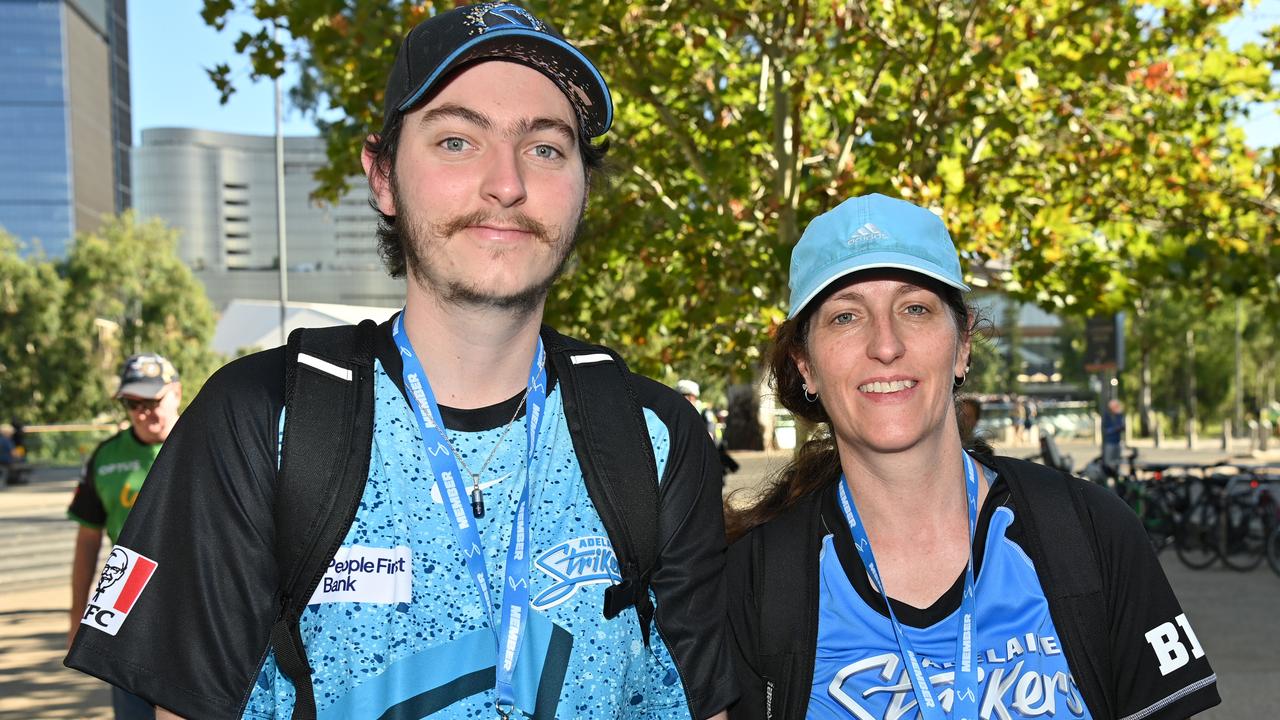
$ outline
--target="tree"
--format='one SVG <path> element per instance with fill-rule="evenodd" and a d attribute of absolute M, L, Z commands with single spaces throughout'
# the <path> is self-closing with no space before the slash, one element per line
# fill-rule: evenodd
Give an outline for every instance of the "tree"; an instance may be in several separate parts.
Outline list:
<path fill-rule="evenodd" d="M 182 376 L 185 403 L 191 400 L 221 360 L 210 348 L 215 322 L 213 310 L 202 285 L 176 255 L 177 232 L 157 220 L 139 224 L 131 210 L 118 217 L 108 217 L 96 233 L 78 235 L 65 262 L 65 274 L 69 285 L 60 353 L 66 368 L 64 378 L 77 378 L 75 394 L 61 411 L 63 420 L 86 418 L 114 409 L 111 399 L 117 371 L 126 355 L 142 352 L 156 352 L 171 360 Z"/>
<path fill-rule="evenodd" d="M 68 376 L 60 372 L 54 349 L 63 330 L 62 307 L 66 293 L 66 282 L 58 276 L 52 263 L 37 254 L 25 260 L 19 254 L 17 240 L 0 229 L 0 414 L 0 423 L 21 419 L 27 422 L 48 422 L 57 416 L 46 414 L 46 408 L 55 408 L 64 403 L 69 393 Z"/>
<path fill-rule="evenodd" d="M 879 190 L 939 209 L 971 264 L 998 259 L 1008 268 L 1004 289 L 1020 299 L 1068 314 L 1121 310 L 1169 283 L 1239 295 L 1273 287 L 1280 265 L 1275 232 L 1277 203 L 1258 156 L 1247 153 L 1233 119 L 1252 102 L 1274 98 L 1267 65 L 1280 66 L 1274 32 L 1267 46 L 1231 51 L 1218 28 L 1242 9 L 1240 0 L 1088 3 L 1071 0 L 864 2 L 593 3 L 529 3 L 596 59 L 618 102 L 611 157 L 617 173 L 592 204 L 572 274 L 557 286 L 547 316 L 565 329 L 622 347 L 638 370 L 672 379 L 679 370 L 743 379 L 755 372 L 760 346 L 783 316 L 788 255 L 806 220 L 852 195 Z M 258 77 L 279 75 L 287 54 L 303 69 L 302 101 L 340 110 L 342 119 L 323 126 L 330 162 L 318 172 L 321 196 L 333 199 L 358 165 L 359 144 L 380 125 L 384 77 L 405 31 L 444 4 L 316 0 L 205 0 L 204 19 L 218 28 L 236 8 L 288 30 L 294 40 L 288 51 L 264 29 L 236 41 Z M 231 69 L 223 64 L 210 74 L 228 92 Z"/>
<path fill-rule="evenodd" d="M 1165 289 L 1144 300 L 1141 314 L 1131 317 L 1126 334 L 1129 357 L 1126 369 L 1121 376 L 1127 395 L 1135 399 L 1140 413 L 1144 405 L 1180 419 L 1175 426 L 1181 429 L 1190 410 L 1186 389 L 1194 386 L 1197 420 L 1217 421 L 1230 416 L 1236 389 L 1233 355 L 1234 331 L 1236 319 L 1234 302 L 1203 303 L 1199 291 Z M 1255 412 L 1267 401 L 1265 383 L 1268 371 L 1273 373 L 1280 329 L 1265 303 L 1254 301 L 1246 304 L 1244 314 L 1246 321 L 1242 334 L 1244 367 L 1243 377 L 1246 406 Z M 1190 353 L 1187 346 L 1188 330 L 1192 333 L 1194 348 Z M 1150 421 L 1144 421 L 1142 432 L 1150 432 Z M 1188 360 L 1194 354 L 1194 364 Z"/>

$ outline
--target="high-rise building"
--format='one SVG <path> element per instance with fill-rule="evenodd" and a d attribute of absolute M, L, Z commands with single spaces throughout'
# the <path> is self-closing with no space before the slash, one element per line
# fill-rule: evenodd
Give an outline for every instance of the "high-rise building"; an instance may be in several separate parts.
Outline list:
<path fill-rule="evenodd" d="M 96 230 L 103 216 L 130 207 L 130 169 L 131 123 L 126 0 L 0 0 L 0 136 L 6 139 L 0 169 L 0 227 L 29 245 L 35 241 L 51 256 L 62 255 L 76 232 Z"/>
<path fill-rule="evenodd" d="M 196 271 L 214 304 L 221 308 L 233 299 L 273 300 L 278 298 L 278 250 L 274 138 L 185 128 L 155 128 L 142 130 L 141 143 L 133 152 L 134 203 L 141 218 L 157 217 L 180 230 L 179 257 Z M 368 190 L 363 176 L 352 177 L 350 190 L 335 204 L 319 204 L 309 197 L 316 186 L 313 173 L 327 161 L 324 140 L 318 137 L 285 137 L 284 144 L 286 251 L 290 301 L 378 306 L 402 304 L 405 284 L 386 275 L 377 251 L 376 216 L 368 203 Z"/>

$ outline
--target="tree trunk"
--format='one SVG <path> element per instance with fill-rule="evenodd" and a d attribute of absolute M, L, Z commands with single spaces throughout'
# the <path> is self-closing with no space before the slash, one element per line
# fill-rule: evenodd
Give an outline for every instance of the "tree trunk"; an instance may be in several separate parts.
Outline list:
<path fill-rule="evenodd" d="M 1193 329 L 1188 329 L 1186 333 L 1187 355 L 1188 359 L 1187 366 L 1187 393 L 1186 400 L 1187 416 L 1186 421 L 1187 445 L 1188 449 L 1194 449 L 1196 437 L 1197 411 L 1196 406 L 1196 370 L 1195 333 Z"/>
<path fill-rule="evenodd" d="M 1134 313 L 1135 322 L 1132 327 L 1139 344 L 1139 381 L 1137 410 L 1140 434 L 1145 437 L 1152 437 L 1155 423 L 1153 416 L 1151 378 L 1151 345 L 1146 332 L 1147 328 L 1145 321 L 1146 317 L 1144 305 L 1140 301 L 1135 308 Z"/>
<path fill-rule="evenodd" d="M 1138 408 L 1141 434 L 1145 437 L 1151 436 L 1153 429 L 1150 355 L 1150 348 L 1143 346 L 1140 352 L 1140 363 Z"/>

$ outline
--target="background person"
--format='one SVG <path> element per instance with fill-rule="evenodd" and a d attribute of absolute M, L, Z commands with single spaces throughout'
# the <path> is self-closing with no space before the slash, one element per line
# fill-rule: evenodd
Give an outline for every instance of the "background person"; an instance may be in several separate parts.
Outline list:
<path fill-rule="evenodd" d="M 700 386 L 694 381 L 687 379 L 680 379 L 676 385 L 676 390 L 698 411 L 704 422 L 708 433 L 713 440 L 718 440 L 718 423 L 714 411 L 702 403 L 700 399 Z"/>
<path fill-rule="evenodd" d="M 14 432 L 13 426 L 6 423 L 0 425 L 0 478 L 3 478 L 5 484 L 18 484 L 15 475 L 14 465 L 16 461 L 15 450 L 15 445 L 12 439 Z"/>
<path fill-rule="evenodd" d="M 1102 453 L 1103 463 L 1107 472 L 1113 477 L 1119 474 L 1123 456 L 1123 447 L 1126 423 L 1123 404 L 1118 398 L 1113 398 L 1108 401 L 1102 420 Z"/>
<path fill-rule="evenodd" d="M 982 419 L 982 402 L 977 397 L 965 396 L 956 401 L 956 420 L 960 425 L 960 437 L 964 439 L 965 447 L 973 447 L 973 440 L 978 437 L 978 421 Z"/>
<path fill-rule="evenodd" d="M 700 387 L 696 382 L 686 379 L 682 379 L 677 382 L 676 389 L 700 414 L 705 424 L 708 433 L 716 445 L 723 474 L 722 477 L 738 471 L 740 467 L 739 463 L 728 453 L 726 445 L 719 432 L 720 424 L 715 412 L 708 406 L 703 405 L 700 400 Z"/>
<path fill-rule="evenodd" d="M 69 647 L 86 612 L 98 567 L 98 558 L 104 531 L 114 546 L 151 467 L 178 418 L 181 399 L 181 385 L 177 371 L 167 359 L 154 353 L 128 357 L 120 371 L 120 386 L 115 395 L 126 411 L 130 425 L 98 445 L 89 457 L 67 513 L 68 517 L 80 525 L 75 542 L 71 583 L 70 628 L 67 641 Z M 152 705 L 114 685 L 112 693 L 115 716 L 118 720 L 155 717 Z"/>
<path fill-rule="evenodd" d="M 1218 703 L 1215 677 L 1134 515 L 1113 493 L 1033 463 L 965 452 L 952 395 L 967 375 L 975 320 L 966 305 L 958 255 L 939 216 L 899 200 L 872 195 L 849 200 L 811 222 L 791 255 L 789 317 L 777 332 L 769 363 L 777 396 L 787 409 L 828 429 L 808 443 L 754 506 L 728 516 L 733 543 L 727 570 L 731 632 L 743 698 L 730 711 L 730 718 L 885 718 L 918 711 L 925 717 L 1039 717 L 1056 707 L 1058 716 L 1183 718 Z M 1060 488 L 1087 509 L 1072 535 L 1093 540 L 1100 584 L 1091 618 L 1066 617 L 1090 633 L 1064 636 L 1058 623 L 1064 579 L 1040 575 L 1036 562 L 1064 536 L 1037 543 L 1029 530 L 1073 510 L 1039 498 Z M 1105 667 L 1107 677 L 1073 677 L 1072 669 Z"/>
<path fill-rule="evenodd" d="M 1011 422 L 1014 432 L 1014 443 L 1020 445 L 1024 443 L 1026 439 L 1027 415 L 1027 407 L 1022 397 L 1016 397 L 1010 411 Z"/>

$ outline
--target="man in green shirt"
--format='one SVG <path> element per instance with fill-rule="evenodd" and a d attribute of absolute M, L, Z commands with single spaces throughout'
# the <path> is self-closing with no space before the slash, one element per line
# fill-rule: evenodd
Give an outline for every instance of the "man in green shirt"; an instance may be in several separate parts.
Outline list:
<path fill-rule="evenodd" d="M 87 608 L 94 578 L 98 576 L 98 558 L 104 530 L 114 544 L 151 466 L 178 418 L 181 390 L 178 373 L 167 359 L 155 354 L 130 356 L 121 369 L 120 386 L 115 397 L 121 401 L 129 417 L 130 427 L 102 442 L 90 456 L 68 511 L 68 517 L 80 524 L 74 551 L 69 643 L 73 637 Z M 113 687 L 113 704 L 117 720 L 155 717 L 149 703 Z"/>

